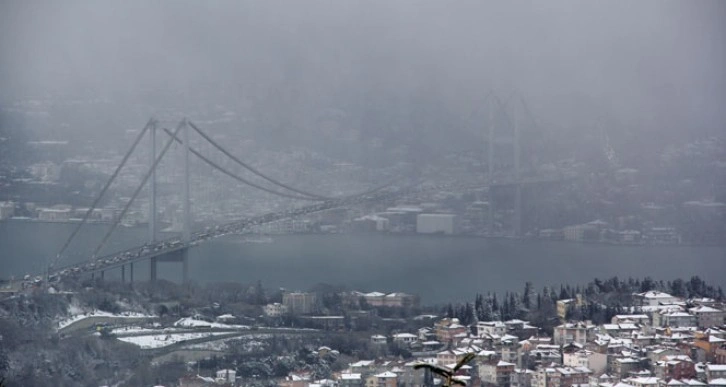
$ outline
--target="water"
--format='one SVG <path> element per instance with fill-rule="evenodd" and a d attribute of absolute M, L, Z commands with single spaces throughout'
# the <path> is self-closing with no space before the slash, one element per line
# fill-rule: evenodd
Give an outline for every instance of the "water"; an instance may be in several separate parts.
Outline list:
<path fill-rule="evenodd" d="M 284 287 L 291 290 L 306 290 L 318 283 L 342 284 L 351 289 L 370 291 L 400 291 L 419 294 L 425 304 L 472 299 L 475 293 L 491 291 L 521 291 L 525 282 L 530 280 L 535 286 L 585 283 L 596 277 L 650 277 L 666 280 L 697 275 L 714 285 L 726 287 L 726 248 L 717 246 L 620 246 L 544 241 L 524 241 L 454 237 L 397 236 L 373 234 L 350 235 L 297 235 L 275 236 L 274 243 L 241 243 L 238 237 L 223 238 L 195 247 L 190 253 L 190 277 L 195 281 L 235 281 L 250 283 L 261 280 L 265 287 Z M 67 224 L 9 221 L 0 223 L 0 278 L 40 272 L 47 257 L 54 255 L 74 226 Z M 73 253 L 93 250 L 108 226 L 91 225 L 84 227 L 79 240 L 68 249 Z M 145 228 L 120 228 L 112 241 L 115 250 L 144 240 L 147 234 Z M 181 277 L 181 265 L 173 263 L 160 264 L 159 277 L 178 281 Z M 148 280 L 148 262 L 136 263 L 135 279 Z M 106 276 L 118 277 L 119 270 Z M 77 254 L 71 261 L 82 258 Z"/>

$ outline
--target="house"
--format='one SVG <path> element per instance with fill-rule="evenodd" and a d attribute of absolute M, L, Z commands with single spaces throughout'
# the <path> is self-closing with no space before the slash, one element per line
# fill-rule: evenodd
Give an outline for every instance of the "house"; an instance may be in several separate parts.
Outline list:
<path fill-rule="evenodd" d="M 387 343 L 387 339 L 386 336 L 380 335 L 372 335 L 371 338 L 371 343 L 377 345 L 384 345 Z"/>
<path fill-rule="evenodd" d="M 510 378 L 510 387 L 532 387 L 532 382 L 534 371 L 527 369 L 519 368 L 515 368 L 513 372 L 511 373 Z"/>
<path fill-rule="evenodd" d="M 612 361 L 611 368 L 611 375 L 612 375 L 620 379 L 622 379 L 630 375 L 630 373 L 641 368 L 641 364 L 638 359 L 627 357 L 622 358 L 616 358 Z"/>
<path fill-rule="evenodd" d="M 633 296 L 635 301 L 638 305 L 645 306 L 654 306 L 672 304 L 682 301 L 680 299 L 671 295 L 670 294 L 658 291 L 648 291 L 641 293 L 634 293 Z"/>
<path fill-rule="evenodd" d="M 515 364 L 499 360 L 492 360 L 479 363 L 478 366 L 478 375 L 482 383 L 508 387 L 511 382 L 511 376 L 514 372 Z"/>
<path fill-rule="evenodd" d="M 449 364 L 455 364 L 459 362 L 468 352 L 464 350 L 458 349 L 451 349 L 438 352 L 436 356 L 436 363 L 441 366 L 445 366 Z"/>
<path fill-rule="evenodd" d="M 578 385 L 585 385 L 589 383 L 589 378 L 592 373 L 592 371 L 584 367 L 563 367 L 559 368 L 556 368 L 556 370 L 560 375 L 559 379 L 561 387 L 568 387 Z"/>
<path fill-rule="evenodd" d="M 279 303 L 275 303 L 271 304 L 268 304 L 263 307 L 264 314 L 269 317 L 279 317 L 287 313 L 287 308 L 286 306 Z"/>
<path fill-rule="evenodd" d="M 717 327 L 723 325 L 726 318 L 726 312 L 712 307 L 706 306 L 697 306 L 689 309 L 689 313 L 696 316 L 697 322 L 697 326 L 701 328 Z"/>
<path fill-rule="evenodd" d="M 563 365 L 574 368 L 579 367 L 587 368 L 597 374 L 604 372 L 607 367 L 607 355 L 583 349 L 582 350 L 570 353 L 565 352 L 563 355 Z"/>
<path fill-rule="evenodd" d="M 686 312 L 668 311 L 665 312 L 659 311 L 653 314 L 653 327 L 669 327 L 673 328 L 680 327 L 696 327 L 697 323 L 697 317 Z"/>
<path fill-rule="evenodd" d="M 656 377 L 632 377 L 624 380 L 624 382 L 636 387 L 658 387 L 662 382 L 662 380 Z"/>
<path fill-rule="evenodd" d="M 436 334 L 436 339 L 443 343 L 448 343 L 452 342 L 456 339 L 456 335 L 463 333 L 467 333 L 468 330 L 466 326 L 460 325 L 458 318 L 445 318 L 435 323 L 434 327 Z"/>
<path fill-rule="evenodd" d="M 604 333 L 617 338 L 628 338 L 633 337 L 633 334 L 637 332 L 641 329 L 637 324 L 631 323 L 621 322 L 623 323 L 609 324 L 603 324 L 601 328 Z"/>
<path fill-rule="evenodd" d="M 696 377 L 695 365 L 689 356 L 682 355 L 675 355 L 671 356 L 667 356 L 663 357 L 663 360 L 653 363 L 653 368 L 655 376 L 663 380 L 679 379 L 691 379 Z"/>
<path fill-rule="evenodd" d="M 337 379 L 339 387 L 363 387 L 363 380 L 360 373 L 342 373 L 338 379 Z"/>
<path fill-rule="evenodd" d="M 496 336 L 500 337 L 507 333 L 507 325 L 500 321 L 479 321 L 476 326 L 477 332 L 478 337 L 492 336 Z"/>
<path fill-rule="evenodd" d="M 650 325 L 650 319 L 648 315 L 644 314 L 630 314 L 626 315 L 617 315 L 612 317 L 611 322 L 613 324 L 627 323 L 631 323 L 643 325 Z"/>
<path fill-rule="evenodd" d="M 397 387 L 397 376 L 394 372 L 386 371 L 385 372 L 377 374 L 371 376 L 366 379 L 366 387 Z"/>
<path fill-rule="evenodd" d="M 709 384 L 716 379 L 726 379 L 726 364 L 707 364 L 705 367 L 705 373 L 706 379 Z"/>
<path fill-rule="evenodd" d="M 287 309 L 288 312 L 294 315 L 303 314 L 310 314 L 315 312 L 317 299 L 315 293 L 292 292 L 294 293 L 283 293 L 283 304 Z"/>
<path fill-rule="evenodd" d="M 410 333 L 397 333 L 392 336 L 392 338 L 393 342 L 398 343 L 406 344 L 410 344 L 418 340 L 418 336 Z"/>
<path fill-rule="evenodd" d="M 554 328 L 553 339 L 555 345 L 564 345 L 573 342 L 583 344 L 587 343 L 588 339 L 593 337 L 595 327 L 587 322 L 578 322 L 576 323 L 566 323 Z"/>

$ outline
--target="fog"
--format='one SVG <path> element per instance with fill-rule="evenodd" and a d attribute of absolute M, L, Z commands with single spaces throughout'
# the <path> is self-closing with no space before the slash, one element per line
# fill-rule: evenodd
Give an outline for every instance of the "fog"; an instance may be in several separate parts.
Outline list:
<path fill-rule="evenodd" d="M 416 126 L 416 114 L 427 104 L 450 116 L 449 126 L 466 126 L 490 89 L 505 97 L 513 92 L 523 96 L 545 128 L 590 127 L 598 118 L 623 127 L 677 140 L 680 134 L 711 134 L 723 132 L 726 58 L 725 37 L 726 4 L 718 1 L 514 2 L 298 1 L 135 1 L 113 2 L 79 1 L 4 1 L 0 7 L 0 83 L 5 101 L 56 92 L 62 95 L 144 101 L 157 107 L 171 104 L 163 96 L 173 95 L 177 106 L 192 107 L 215 100 L 257 114 L 265 110 L 288 120 L 288 125 L 302 131 L 309 116 L 323 109 L 340 109 L 348 114 L 353 128 L 373 114 L 384 126 Z"/>

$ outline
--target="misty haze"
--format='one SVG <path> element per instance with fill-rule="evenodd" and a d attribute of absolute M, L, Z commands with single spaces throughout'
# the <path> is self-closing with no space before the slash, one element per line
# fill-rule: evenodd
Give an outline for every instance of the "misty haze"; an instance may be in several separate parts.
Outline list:
<path fill-rule="evenodd" d="M 0 386 L 143 386 L 448 387 L 456 384 L 480 387 L 625 387 L 726 386 L 726 11 L 724 1 L 382 1 L 0 0 Z"/>

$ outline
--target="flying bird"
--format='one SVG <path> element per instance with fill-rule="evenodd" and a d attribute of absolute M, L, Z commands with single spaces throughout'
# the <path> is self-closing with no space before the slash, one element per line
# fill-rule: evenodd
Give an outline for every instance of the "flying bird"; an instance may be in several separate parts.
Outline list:
<path fill-rule="evenodd" d="M 420 368 L 428 369 L 432 372 L 445 378 L 445 381 L 442 385 L 442 387 L 451 387 L 454 383 L 462 386 L 466 386 L 466 382 L 455 378 L 454 376 L 457 371 L 466 364 L 476 357 L 476 353 L 467 353 L 454 367 L 453 369 L 444 366 L 440 366 L 424 363 L 414 365 L 414 369 L 422 369 Z"/>

